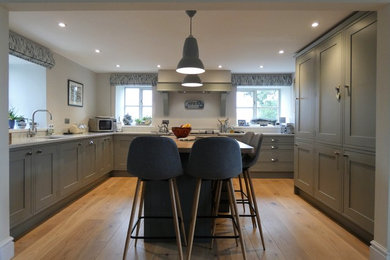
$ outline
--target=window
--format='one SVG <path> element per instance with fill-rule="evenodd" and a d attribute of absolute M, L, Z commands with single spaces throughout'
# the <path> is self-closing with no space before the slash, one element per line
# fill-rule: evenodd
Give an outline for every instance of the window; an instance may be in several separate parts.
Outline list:
<path fill-rule="evenodd" d="M 253 119 L 261 118 L 262 119 L 275 120 L 279 120 L 280 112 L 280 89 L 276 88 L 254 87 L 237 87 L 236 106 L 236 116 L 237 120 L 246 120 L 246 122 L 250 122 Z"/>
<path fill-rule="evenodd" d="M 127 114 L 131 115 L 133 119 L 147 117 L 152 117 L 152 89 L 145 87 L 139 88 L 141 87 L 125 87 L 125 97 L 124 110 L 124 114 Z"/>
<path fill-rule="evenodd" d="M 116 118 L 120 117 L 122 120 L 124 115 L 129 114 L 132 119 L 134 125 L 136 119 L 141 119 L 145 117 L 152 117 L 152 106 L 153 102 L 152 98 L 153 94 L 151 86 L 139 85 L 128 85 L 124 86 L 116 86 Z"/>

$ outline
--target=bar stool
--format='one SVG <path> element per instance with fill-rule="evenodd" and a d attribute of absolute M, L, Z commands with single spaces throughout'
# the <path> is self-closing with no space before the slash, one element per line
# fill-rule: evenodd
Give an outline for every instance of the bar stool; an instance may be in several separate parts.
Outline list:
<path fill-rule="evenodd" d="M 256 227 L 256 221 L 258 226 L 263 248 L 265 251 L 265 246 L 262 229 L 259 211 L 253 186 L 252 180 L 250 175 L 249 170 L 253 165 L 255 165 L 259 157 L 263 138 L 263 134 L 255 134 L 251 140 L 249 144 L 255 148 L 255 155 L 249 155 L 245 154 L 242 158 L 242 164 L 243 166 L 242 171 L 246 188 L 247 194 L 243 193 L 247 196 L 244 202 L 248 204 L 250 211 L 250 215 L 245 215 L 243 214 L 239 217 L 251 217 L 252 219 L 253 226 Z"/>
<path fill-rule="evenodd" d="M 197 179 L 194 197 L 188 240 L 187 259 L 190 260 L 191 256 L 194 238 L 194 234 L 196 225 L 198 207 L 201 188 L 202 180 L 212 180 L 216 181 L 217 190 L 216 194 L 217 198 L 214 200 L 218 203 L 214 206 L 213 213 L 213 218 L 217 217 L 219 205 L 220 193 L 221 195 L 222 182 L 226 182 L 233 224 L 233 229 L 236 236 L 223 236 L 227 238 L 239 238 L 243 257 L 246 260 L 246 255 L 243 236 L 242 235 L 240 221 L 238 215 L 237 206 L 232 182 L 231 178 L 238 176 L 241 173 L 242 167 L 241 155 L 240 148 L 236 140 L 224 137 L 210 137 L 197 140 L 193 145 L 189 158 L 188 164 L 185 173 Z M 222 236 L 214 236 L 214 226 L 210 238 L 222 238 Z"/>
<path fill-rule="evenodd" d="M 169 183 L 169 188 L 175 232 L 178 250 L 180 259 L 183 259 L 181 240 L 181 236 L 179 226 L 179 218 L 184 242 L 186 245 L 186 238 L 182 212 L 175 178 L 183 174 L 182 166 L 178 150 L 176 144 L 172 139 L 164 137 L 148 136 L 136 137 L 131 143 L 129 149 L 127 163 L 127 171 L 138 178 L 133 201 L 123 257 L 125 260 L 127 251 L 130 238 L 146 238 L 138 236 L 139 228 L 139 223 L 141 218 L 148 218 L 148 216 L 141 216 L 143 205 L 143 201 L 145 181 L 156 181 L 167 180 Z M 141 184 L 142 188 L 137 223 L 133 226 L 134 218 Z M 133 231 L 137 227 L 136 236 L 132 236 Z M 148 237 L 148 239 L 153 239 L 153 237 Z M 155 216 L 151 218 L 157 218 Z"/>
<path fill-rule="evenodd" d="M 241 175 L 242 174 L 238 175 L 238 177 L 239 189 L 238 189 L 234 191 L 240 193 L 240 195 L 241 199 L 237 199 L 237 203 L 242 204 L 244 213 L 245 213 L 245 204 L 247 200 L 245 199 L 249 196 L 245 192 L 243 188 Z M 239 138 L 239 142 L 240 141 L 246 144 L 250 144 L 250 142 L 254 135 L 254 132 L 248 131 L 249 132 L 245 132 L 245 134 Z"/>

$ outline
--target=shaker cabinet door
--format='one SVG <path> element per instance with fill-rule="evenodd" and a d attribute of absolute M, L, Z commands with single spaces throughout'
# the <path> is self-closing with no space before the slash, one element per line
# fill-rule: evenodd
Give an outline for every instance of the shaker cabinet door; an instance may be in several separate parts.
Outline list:
<path fill-rule="evenodd" d="M 346 93 L 345 98 L 345 117 L 344 132 L 345 144 L 350 145 L 375 149 L 376 103 L 376 64 L 377 26 L 375 14 L 360 21 L 349 28 L 346 32 L 346 78 L 345 89 Z"/>
<path fill-rule="evenodd" d="M 81 184 L 82 176 L 82 145 L 81 141 L 77 142 L 64 143 L 60 145 L 61 164 L 60 169 L 60 193 L 62 197 L 73 192 L 77 190 Z"/>
<path fill-rule="evenodd" d="M 317 141 L 341 145 L 341 113 L 342 101 L 341 97 L 343 89 L 342 88 L 342 58 L 341 54 L 342 46 L 341 35 L 339 34 L 320 45 L 317 49 L 317 80 L 318 84 L 316 130 L 316 139 Z"/>
<path fill-rule="evenodd" d="M 296 110 L 296 128 L 295 133 L 297 138 L 314 138 L 315 134 L 315 99 L 316 87 L 315 56 L 313 51 L 303 56 L 298 58 L 296 68 L 295 90 L 296 96 L 295 104 Z"/>
<path fill-rule="evenodd" d="M 297 142 L 294 148 L 294 184 L 299 188 L 309 194 L 313 196 L 313 189 L 314 179 L 313 172 L 314 148 L 312 144 Z"/>

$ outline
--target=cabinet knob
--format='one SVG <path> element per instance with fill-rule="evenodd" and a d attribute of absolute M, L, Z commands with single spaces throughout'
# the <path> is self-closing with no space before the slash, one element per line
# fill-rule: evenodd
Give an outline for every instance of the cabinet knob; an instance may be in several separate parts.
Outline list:
<path fill-rule="evenodd" d="M 271 158 L 271 162 L 277 162 L 279 160 L 276 158 Z"/>
<path fill-rule="evenodd" d="M 271 149 L 278 149 L 278 147 L 276 146 L 271 146 Z"/>
<path fill-rule="evenodd" d="M 349 157 L 349 155 L 347 154 L 343 154 L 343 157 Z"/>
<path fill-rule="evenodd" d="M 271 141 L 272 142 L 278 142 L 278 139 L 276 139 L 272 138 Z"/>
<path fill-rule="evenodd" d="M 26 156 L 31 156 L 32 154 L 32 152 L 28 152 L 27 151 Z"/>
<path fill-rule="evenodd" d="M 336 155 L 340 155 L 340 152 L 338 151 L 334 151 L 335 156 Z"/>
<path fill-rule="evenodd" d="M 88 143 L 91 145 L 95 144 L 94 143 L 94 141 L 92 140 Z"/>
<path fill-rule="evenodd" d="M 37 150 L 36 153 L 38 154 L 40 154 L 44 151 L 40 150 Z"/>
<path fill-rule="evenodd" d="M 83 143 L 78 143 L 78 146 L 81 146 L 82 144 Z"/>

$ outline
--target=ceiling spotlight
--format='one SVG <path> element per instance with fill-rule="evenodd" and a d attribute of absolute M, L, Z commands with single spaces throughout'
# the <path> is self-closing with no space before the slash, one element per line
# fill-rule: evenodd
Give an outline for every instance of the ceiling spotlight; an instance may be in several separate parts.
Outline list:
<path fill-rule="evenodd" d="M 318 27 L 319 25 L 319 23 L 317 22 L 313 22 L 311 26 L 314 28 Z"/>
<path fill-rule="evenodd" d="M 218 65 L 218 68 L 222 68 L 222 65 Z"/>
<path fill-rule="evenodd" d="M 279 50 L 279 54 L 284 54 L 284 50 Z"/>
<path fill-rule="evenodd" d="M 192 35 L 192 17 L 196 14 L 196 10 L 187 10 L 186 12 L 190 19 L 190 35 L 186 38 L 183 49 L 183 55 L 182 59 L 178 63 L 176 71 L 183 74 L 199 74 L 205 72 L 204 67 L 202 62 L 199 58 L 199 51 L 197 41 Z"/>
<path fill-rule="evenodd" d="M 95 49 L 95 53 L 100 53 L 101 51 L 99 49 Z"/>
<path fill-rule="evenodd" d="M 265 67 L 262 65 L 260 65 L 259 68 L 261 68 L 261 69 Z"/>
<path fill-rule="evenodd" d="M 161 68 L 161 65 L 159 64 L 156 66 L 159 68 Z"/>
<path fill-rule="evenodd" d="M 190 74 L 186 75 L 181 85 L 185 87 L 199 87 L 203 86 L 203 82 L 202 84 L 201 80 L 197 74 Z"/>
<path fill-rule="evenodd" d="M 120 68 L 120 65 L 118 64 L 115 66 L 118 68 Z"/>
<path fill-rule="evenodd" d="M 58 25 L 59 27 L 64 28 L 66 27 L 66 24 L 62 22 L 59 22 Z"/>

